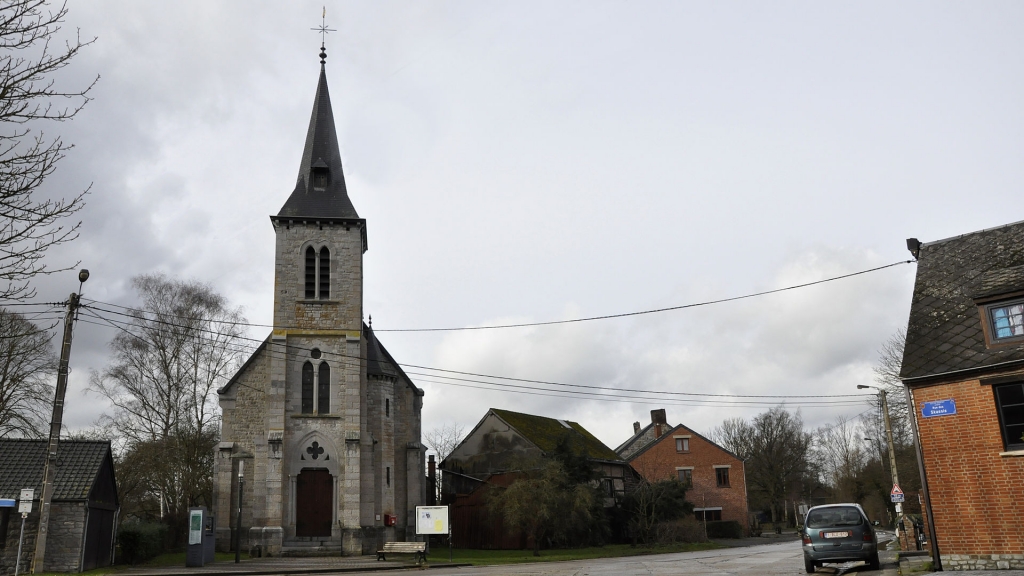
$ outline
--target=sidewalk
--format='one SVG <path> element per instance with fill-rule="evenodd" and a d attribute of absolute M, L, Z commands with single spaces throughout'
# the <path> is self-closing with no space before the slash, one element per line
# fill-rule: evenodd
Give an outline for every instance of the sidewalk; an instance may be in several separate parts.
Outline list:
<path fill-rule="evenodd" d="M 380 571 L 469 566 L 465 564 L 441 562 L 418 565 L 413 560 L 399 561 L 392 560 L 377 561 L 375 555 L 361 556 L 331 557 L 282 557 L 243 559 L 238 565 L 231 561 L 211 563 L 203 567 L 187 568 L 183 566 L 149 567 L 130 568 L 117 573 L 126 576 L 201 576 L 219 574 L 238 576 L 284 574 L 310 574 L 367 571 Z"/>

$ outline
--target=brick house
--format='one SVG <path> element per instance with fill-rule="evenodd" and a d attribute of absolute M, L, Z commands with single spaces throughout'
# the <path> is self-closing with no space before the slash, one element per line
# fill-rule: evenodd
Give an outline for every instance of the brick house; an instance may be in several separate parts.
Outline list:
<path fill-rule="evenodd" d="M 54 485 L 44 566 L 45 572 L 79 572 L 110 565 L 112 561 L 117 512 L 119 504 L 110 443 L 105 441 L 64 440 L 59 442 L 57 458 L 58 465 Z M 33 488 L 35 497 L 31 512 L 26 519 L 22 554 L 20 560 L 20 573 L 27 573 L 32 563 L 39 523 L 43 473 L 46 459 L 47 440 L 19 439 L 0 439 L 0 499 L 17 500 L 22 489 Z M 14 574 L 22 522 L 17 508 L 0 507 L 0 574 Z"/>
<path fill-rule="evenodd" d="M 1024 498 L 1021 494 L 1024 480 L 1024 221 L 923 244 L 911 238 L 907 245 L 919 260 L 901 372 L 911 402 L 918 436 L 918 454 L 936 546 L 932 550 L 944 569 L 989 569 L 1024 568 Z"/>
<path fill-rule="evenodd" d="M 672 426 L 667 425 L 665 410 L 651 410 L 652 423 L 641 429 L 638 422 L 634 424 L 634 435 L 616 449 L 643 478 L 654 481 L 676 478 L 688 485 L 687 500 L 694 505 L 695 514 L 698 520 L 735 520 L 747 531 L 748 527 L 748 514 L 744 464 L 740 458 L 694 431 L 682 425 Z"/>

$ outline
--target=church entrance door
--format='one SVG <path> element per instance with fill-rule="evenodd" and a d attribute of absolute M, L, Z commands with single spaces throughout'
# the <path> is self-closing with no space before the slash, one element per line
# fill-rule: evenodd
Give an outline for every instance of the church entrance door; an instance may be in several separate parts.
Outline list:
<path fill-rule="evenodd" d="M 324 469 L 303 469 L 296 479 L 296 537 L 312 537 L 331 536 L 332 511 L 333 503 L 333 478 L 329 471 Z"/>

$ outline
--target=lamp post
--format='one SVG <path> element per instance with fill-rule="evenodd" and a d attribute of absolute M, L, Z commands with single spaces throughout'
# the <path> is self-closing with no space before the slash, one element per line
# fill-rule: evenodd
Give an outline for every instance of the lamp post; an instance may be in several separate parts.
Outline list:
<path fill-rule="evenodd" d="M 857 385 L 857 389 L 865 389 L 869 388 L 877 390 L 882 409 L 884 425 L 887 439 L 891 473 L 894 486 L 898 486 L 899 482 L 895 458 L 894 444 L 893 439 L 885 390 L 874 386 L 864 385 Z M 902 515 L 902 504 L 896 501 L 895 508 L 898 520 Z"/>

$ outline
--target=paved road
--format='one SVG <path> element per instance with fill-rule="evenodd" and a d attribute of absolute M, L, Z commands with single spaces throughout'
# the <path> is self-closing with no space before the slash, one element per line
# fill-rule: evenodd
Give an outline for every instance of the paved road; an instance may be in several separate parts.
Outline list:
<path fill-rule="evenodd" d="M 685 553 L 667 554 L 591 560 L 482 567 L 442 568 L 429 570 L 429 576 L 493 576 L 507 574 L 531 576 L 646 576 L 691 575 L 767 576 L 805 574 L 799 540 L 783 543 Z M 861 562 L 845 566 L 830 565 L 818 570 L 818 574 L 854 574 L 861 576 L 896 575 L 895 554 L 882 552 L 883 566 L 882 571 L 869 571 Z"/>

